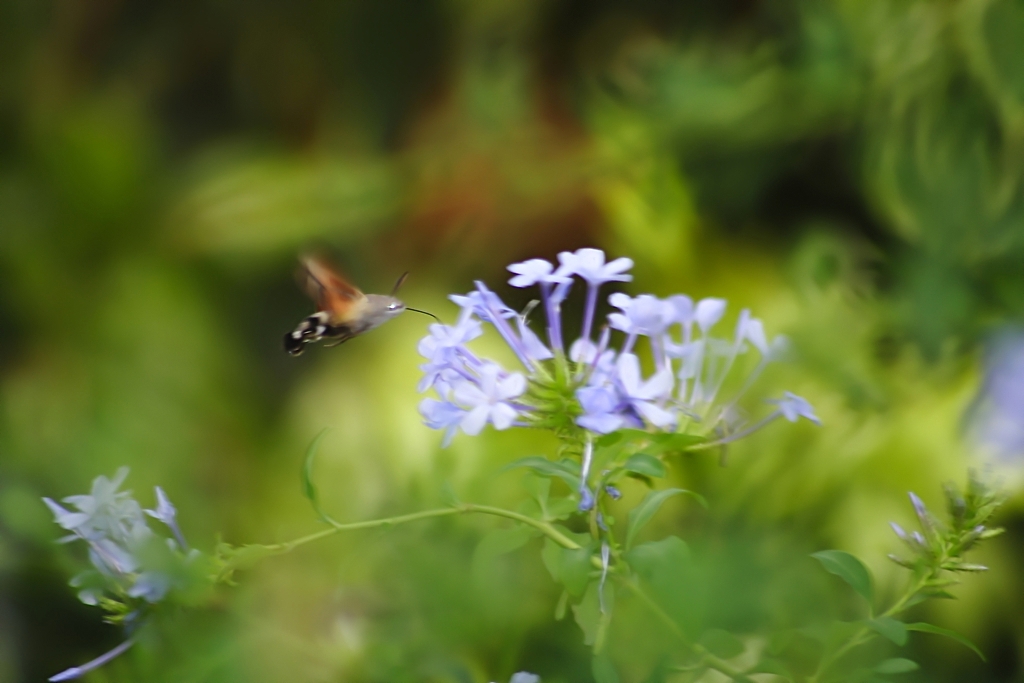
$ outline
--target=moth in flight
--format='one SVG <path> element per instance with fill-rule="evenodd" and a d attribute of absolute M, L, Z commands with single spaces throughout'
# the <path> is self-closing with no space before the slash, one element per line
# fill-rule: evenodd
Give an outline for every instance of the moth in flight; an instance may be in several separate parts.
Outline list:
<path fill-rule="evenodd" d="M 307 345 L 328 339 L 328 346 L 335 346 L 381 325 L 408 310 L 435 317 L 431 313 L 408 307 L 395 295 L 409 273 L 403 274 L 396 283 L 390 295 L 365 294 L 341 275 L 337 270 L 320 257 L 306 256 L 300 259 L 302 266 L 301 277 L 305 290 L 317 305 L 317 311 L 300 322 L 298 326 L 284 337 L 284 349 L 293 356 L 301 355 Z"/>

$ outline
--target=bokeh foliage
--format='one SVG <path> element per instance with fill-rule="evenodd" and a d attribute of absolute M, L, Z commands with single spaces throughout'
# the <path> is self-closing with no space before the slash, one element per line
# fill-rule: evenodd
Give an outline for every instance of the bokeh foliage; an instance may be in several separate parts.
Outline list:
<path fill-rule="evenodd" d="M 53 3 L 4 0 L 0 4 L 0 680 L 36 681 L 113 646 L 119 636 L 76 600 L 65 580 L 79 567 L 38 499 L 81 492 L 94 476 L 127 464 L 139 499 L 158 484 L 174 498 L 190 542 L 210 549 L 217 533 L 234 543 L 284 541 L 319 527 L 298 486 L 302 453 L 325 426 L 317 476 L 324 505 L 337 520 L 365 519 L 437 505 L 449 485 L 462 499 L 514 506 L 525 494 L 521 473 L 498 473 L 516 457 L 551 453 L 555 444 L 542 434 L 506 433 L 458 439 L 445 451 L 416 414 L 417 343 L 426 321 L 407 316 L 340 348 L 288 359 L 278 343 L 310 307 L 292 281 L 295 253 L 313 243 L 333 249 L 357 284 L 384 292 L 404 269 L 414 272 L 402 296 L 412 305 L 452 317 L 445 293 L 467 291 L 474 277 L 499 285 L 507 263 L 592 243 L 637 260 L 632 291 L 725 296 L 793 338 L 800 360 L 768 377 L 766 395 L 782 384 L 812 399 L 826 426 L 775 427 L 733 447 L 723 468 L 713 456 L 679 459 L 671 480 L 708 497 L 708 512 L 670 501 L 646 533 L 674 531 L 688 540 L 692 570 L 670 582 L 677 611 L 694 629 L 716 627 L 742 633 L 851 615 L 854 600 L 807 556 L 826 547 L 845 548 L 868 561 L 883 593 L 894 591 L 901 574 L 883 558 L 897 546 L 885 522 L 910 520 L 905 490 L 937 504 L 944 479 L 961 481 L 980 456 L 964 430 L 986 337 L 1024 315 L 1024 7 L 1017 0 L 720 2 L 386 0 L 319 3 L 81 0 Z M 181 613 L 160 638 L 92 677 L 97 681 L 484 681 L 526 668 L 551 681 L 591 681 L 589 654 L 572 620 L 553 621 L 558 592 L 538 560 L 539 541 L 507 554 L 492 552 L 501 521 L 462 517 L 340 537 L 261 564 L 205 611 Z M 991 661 L 922 637 L 911 648 L 926 668 L 902 680 L 1021 681 L 1024 638 L 1020 496 L 1002 514 L 1008 533 L 981 553 L 992 571 L 961 586 L 958 601 L 920 609 L 978 642 Z M 645 681 L 664 644 L 624 602 L 608 648 L 625 681 Z"/>

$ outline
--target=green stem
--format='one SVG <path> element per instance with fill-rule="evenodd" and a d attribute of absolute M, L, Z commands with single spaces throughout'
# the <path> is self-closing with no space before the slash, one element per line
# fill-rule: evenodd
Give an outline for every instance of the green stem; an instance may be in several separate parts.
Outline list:
<path fill-rule="evenodd" d="M 662 622 L 667 628 L 691 653 L 699 658 L 698 667 L 705 667 L 713 669 L 733 679 L 744 681 L 748 680 L 741 670 L 711 653 L 703 646 L 690 640 L 673 618 L 664 611 L 657 602 L 644 591 L 636 581 L 619 575 L 615 575 L 616 579 L 624 586 Z"/>
<path fill-rule="evenodd" d="M 266 548 L 278 553 L 286 553 L 298 547 L 343 531 L 352 531 L 393 526 L 425 519 L 470 513 L 486 514 L 508 518 L 533 527 L 563 547 L 576 550 L 582 546 L 560 532 L 553 525 L 516 512 L 490 506 L 467 503 L 461 503 L 453 507 L 430 510 L 387 518 L 343 524 L 331 521 L 332 527 L 288 542 L 266 546 Z"/>
<path fill-rule="evenodd" d="M 823 657 L 815 671 L 808 679 L 808 683 L 818 683 L 829 668 L 849 652 L 860 645 L 872 639 L 875 635 L 869 627 L 863 626 L 852 635 L 843 645 L 827 656 Z M 928 582 L 934 574 L 930 572 L 914 582 L 904 594 L 888 609 L 879 616 L 884 617 L 891 617 L 903 610 L 908 601 L 914 597 Z"/>

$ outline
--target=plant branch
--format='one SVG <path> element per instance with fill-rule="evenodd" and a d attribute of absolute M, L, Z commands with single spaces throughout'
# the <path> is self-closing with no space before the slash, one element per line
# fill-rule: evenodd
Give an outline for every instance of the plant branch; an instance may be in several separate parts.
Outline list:
<path fill-rule="evenodd" d="M 637 581 L 617 574 L 615 578 L 649 609 L 667 628 L 691 653 L 699 658 L 699 667 L 705 667 L 713 669 L 735 680 L 745 681 L 749 680 L 741 670 L 713 654 L 700 644 L 692 642 L 672 617 L 665 612 L 652 597 L 646 593 Z"/>
<path fill-rule="evenodd" d="M 429 510 L 398 516 L 352 523 L 339 523 L 330 521 L 332 527 L 288 542 L 265 546 L 270 551 L 276 553 L 286 553 L 296 548 L 314 541 L 331 536 L 339 532 L 388 527 L 431 518 L 461 514 L 476 513 L 504 517 L 534 527 L 563 547 L 577 550 L 580 546 L 549 523 L 512 511 L 490 506 L 467 503 L 460 503 L 453 507 Z"/>

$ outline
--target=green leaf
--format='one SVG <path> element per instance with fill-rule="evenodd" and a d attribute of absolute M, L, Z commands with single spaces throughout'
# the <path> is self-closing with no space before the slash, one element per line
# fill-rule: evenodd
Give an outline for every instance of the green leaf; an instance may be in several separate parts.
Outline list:
<path fill-rule="evenodd" d="M 449 507 L 459 507 L 461 503 L 456 494 L 450 482 L 445 481 L 441 488 L 441 498 L 445 505 Z"/>
<path fill-rule="evenodd" d="M 572 607 L 575 619 L 584 634 L 584 643 L 589 646 L 595 645 L 601 617 L 597 582 L 590 584 L 581 601 Z"/>
<path fill-rule="evenodd" d="M 308 448 L 305 456 L 301 473 L 301 479 L 303 494 L 310 501 L 312 506 L 320 519 L 330 524 L 334 524 L 334 522 L 323 510 L 319 502 L 317 491 L 312 479 L 313 471 L 313 465 L 318 448 L 322 440 L 329 430 L 329 428 L 325 428 L 315 437 Z"/>
<path fill-rule="evenodd" d="M 556 621 L 561 621 L 565 616 L 567 609 L 569 598 L 568 592 L 563 590 L 556 606 L 554 617 Z"/>
<path fill-rule="evenodd" d="M 651 595 L 668 615 L 681 626 L 685 628 L 693 627 L 696 634 L 699 625 L 695 621 L 695 607 L 703 598 L 686 543 L 676 536 L 668 536 L 657 541 L 638 544 L 623 555 L 629 566 L 649 587 Z"/>
<path fill-rule="evenodd" d="M 534 500 L 536 500 L 541 510 L 546 512 L 547 503 L 549 499 L 551 484 L 551 478 L 537 476 L 532 473 L 528 473 L 524 478 L 524 485 Z"/>
<path fill-rule="evenodd" d="M 618 430 L 602 436 L 595 440 L 594 445 L 599 448 L 609 447 L 621 441 L 624 437 L 622 430 Z"/>
<path fill-rule="evenodd" d="M 561 583 L 561 546 L 557 544 L 549 538 L 545 538 L 541 555 L 543 563 L 554 581 Z"/>
<path fill-rule="evenodd" d="M 551 478 L 556 477 L 562 479 L 574 491 L 580 489 L 579 466 L 572 461 L 565 459 L 555 462 L 540 456 L 529 456 L 515 461 L 504 467 L 502 471 L 521 467 L 530 469 L 539 476 Z"/>
<path fill-rule="evenodd" d="M 474 552 L 474 562 L 491 559 L 513 551 L 523 546 L 532 538 L 540 533 L 537 529 L 524 525 L 518 525 L 510 528 L 493 530 L 485 534 L 481 539 Z"/>
<path fill-rule="evenodd" d="M 658 459 L 653 456 L 641 453 L 630 456 L 624 465 L 624 469 L 628 472 L 648 477 L 663 478 L 666 474 L 666 470 L 664 464 Z"/>
<path fill-rule="evenodd" d="M 871 605 L 873 596 L 872 581 L 870 573 L 861 561 L 854 556 L 846 552 L 838 550 L 824 550 L 811 555 L 821 563 L 827 571 L 839 577 L 845 581 Z"/>
<path fill-rule="evenodd" d="M 987 661 L 986 657 L 974 643 L 964 636 L 954 631 L 936 626 L 925 622 L 906 624 L 906 628 L 911 631 L 923 632 L 941 635 L 952 639 L 967 647 L 977 654 L 982 661 Z"/>
<path fill-rule="evenodd" d="M 562 497 L 549 500 L 546 511 L 548 516 L 545 521 L 563 520 L 573 515 L 578 509 L 578 501 L 573 497 Z"/>
<path fill-rule="evenodd" d="M 627 552 L 624 557 L 630 566 L 647 581 L 660 574 L 671 575 L 677 573 L 679 568 L 687 563 L 690 557 L 689 548 L 683 540 L 675 536 L 668 536 L 660 540 L 641 544 Z"/>
<path fill-rule="evenodd" d="M 582 595 L 590 580 L 590 573 L 592 569 L 591 561 L 592 551 L 590 547 L 574 549 L 561 548 L 560 580 L 571 595 L 576 596 Z"/>
<path fill-rule="evenodd" d="M 610 659 L 606 654 L 602 653 L 594 656 L 592 660 L 592 671 L 595 683 L 620 683 L 620 678 Z"/>
<path fill-rule="evenodd" d="M 905 624 L 891 617 L 887 617 L 883 616 L 866 622 L 868 626 L 884 637 L 888 639 L 897 645 L 902 646 L 906 644 L 908 635 L 907 628 Z"/>
<path fill-rule="evenodd" d="M 914 661 L 904 658 L 892 658 L 883 661 L 875 667 L 874 671 L 881 674 L 890 674 L 905 673 L 919 669 L 919 665 Z"/>
<path fill-rule="evenodd" d="M 709 651 L 716 656 L 725 659 L 731 659 L 740 655 L 745 651 L 745 645 L 741 640 L 732 634 L 721 629 L 711 629 L 702 635 L 699 642 Z"/>
<path fill-rule="evenodd" d="M 649 435 L 653 450 L 657 453 L 677 453 L 686 451 L 691 447 L 708 441 L 705 437 L 689 434 L 673 433 L 671 434 L 663 434 Z"/>
<path fill-rule="evenodd" d="M 546 538 L 542 552 L 542 560 L 555 582 L 561 583 L 572 596 L 577 597 L 583 594 L 590 580 L 590 575 L 592 568 L 590 559 L 593 551 L 590 545 L 576 549 L 567 549 Z"/>
<path fill-rule="evenodd" d="M 780 677 L 788 681 L 792 681 L 794 677 L 792 673 L 781 660 L 770 657 L 763 657 L 753 669 L 753 673 L 769 673 Z"/>
<path fill-rule="evenodd" d="M 631 547 L 636 534 L 649 522 L 668 498 L 680 494 L 687 494 L 693 496 L 707 508 L 707 503 L 700 495 L 684 489 L 674 488 L 649 492 L 638 506 L 629 512 L 628 518 L 626 540 L 625 546 L 627 550 Z"/>

